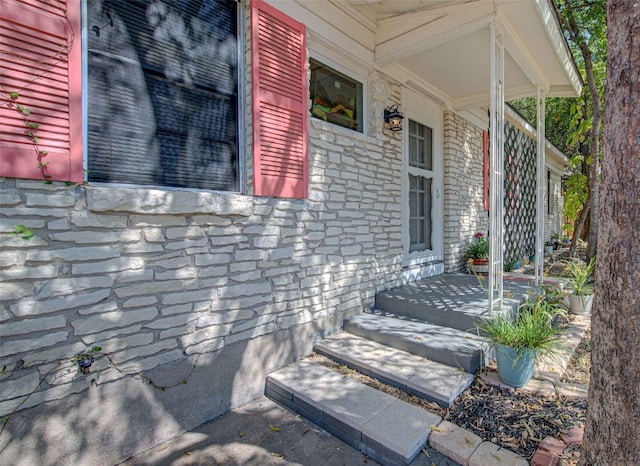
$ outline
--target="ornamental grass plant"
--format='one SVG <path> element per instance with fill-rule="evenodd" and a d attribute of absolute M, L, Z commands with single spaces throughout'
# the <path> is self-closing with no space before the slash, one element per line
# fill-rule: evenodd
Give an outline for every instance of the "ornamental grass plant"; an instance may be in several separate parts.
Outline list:
<path fill-rule="evenodd" d="M 541 358 L 551 358 L 564 350 L 559 338 L 563 330 L 554 324 L 559 316 L 566 316 L 566 311 L 560 307 L 554 305 L 545 299 L 543 294 L 526 301 L 520 305 L 515 317 L 502 313 L 482 319 L 476 323 L 476 327 L 481 333 L 486 335 L 491 346 L 501 345 L 516 349 L 516 361 L 527 353 L 533 351 Z"/>
<path fill-rule="evenodd" d="M 578 259 L 569 260 L 565 261 L 566 267 L 569 274 L 569 285 L 571 289 L 571 294 L 578 296 L 584 296 L 593 294 L 593 273 L 596 263 L 595 257 L 587 264 Z"/>

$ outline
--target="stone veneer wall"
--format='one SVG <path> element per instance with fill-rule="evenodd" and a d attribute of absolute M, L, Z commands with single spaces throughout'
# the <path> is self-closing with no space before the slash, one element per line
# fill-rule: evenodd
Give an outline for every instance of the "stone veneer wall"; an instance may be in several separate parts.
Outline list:
<path fill-rule="evenodd" d="M 376 291 L 400 284 L 402 279 L 401 206 L 401 136 L 383 132 L 379 120 L 371 118 L 369 136 L 309 118 L 310 198 L 304 201 L 254 197 L 238 194 L 98 186 L 45 185 L 42 181 L 0 179 L 0 277 L 2 284 L 0 364 L 8 369 L 0 378 L 0 411 L 3 416 L 19 406 L 0 440 L 0 463 L 3 458 L 22 458 L 24 464 L 85 464 L 114 463 L 262 395 L 265 373 L 308 354 L 316 340 L 341 328 L 342 319 L 371 305 Z M 398 86 L 378 73 L 370 74 L 370 92 L 386 93 L 370 100 L 369 113 L 381 116 L 385 100 L 399 100 Z M 69 358 L 96 345 L 109 354 L 117 369 L 103 356 L 96 359 L 89 375 L 81 375 Z M 25 240 L 10 233 L 18 223 L 34 229 L 35 237 Z M 141 371 L 159 385 L 178 385 L 162 392 L 132 375 Z M 25 401 L 46 374 L 44 383 Z"/>
<path fill-rule="evenodd" d="M 445 272 L 454 272 L 465 271 L 463 256 L 465 246 L 477 231 L 487 233 L 489 224 L 488 213 L 483 207 L 483 185 L 482 130 L 473 124 L 451 111 L 444 111 L 444 120 L 444 254 Z"/>

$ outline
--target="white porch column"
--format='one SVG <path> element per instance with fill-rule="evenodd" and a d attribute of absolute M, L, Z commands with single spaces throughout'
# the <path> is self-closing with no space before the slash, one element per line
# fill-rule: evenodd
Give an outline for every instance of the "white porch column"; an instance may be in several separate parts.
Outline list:
<path fill-rule="evenodd" d="M 503 296 L 503 276 L 504 198 L 504 38 L 494 21 L 491 26 L 491 37 L 490 80 L 491 84 L 490 97 L 490 215 L 489 238 L 489 272 L 488 276 L 489 298 L 489 313 L 493 314 L 494 310 L 502 308 Z"/>
<path fill-rule="evenodd" d="M 537 162 L 536 191 L 536 244 L 535 267 L 535 282 L 536 286 L 542 285 L 543 281 L 544 253 L 544 210 L 545 206 L 544 197 L 545 169 L 545 144 L 546 140 L 545 129 L 545 98 L 546 92 L 538 86 L 537 91 Z"/>

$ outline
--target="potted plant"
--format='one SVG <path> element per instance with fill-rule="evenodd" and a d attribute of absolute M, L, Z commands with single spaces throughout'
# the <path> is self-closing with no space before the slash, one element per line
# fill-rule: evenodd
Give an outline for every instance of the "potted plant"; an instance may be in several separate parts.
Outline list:
<path fill-rule="evenodd" d="M 567 267 L 569 274 L 569 283 L 570 291 L 568 296 L 569 304 L 569 312 L 573 314 L 587 315 L 590 314 L 593 300 L 593 272 L 595 268 L 595 258 L 592 258 L 590 262 L 586 264 L 582 261 L 578 259 L 570 260 L 566 261 Z"/>
<path fill-rule="evenodd" d="M 464 258 L 467 262 L 469 266 L 469 271 L 472 273 L 488 273 L 489 244 L 485 236 L 482 232 L 477 232 L 474 234 L 474 238 L 466 247 L 464 253 Z"/>
<path fill-rule="evenodd" d="M 558 250 L 560 247 L 560 243 L 559 236 L 557 233 L 553 233 L 551 237 L 552 241 L 552 245 L 554 250 Z"/>
<path fill-rule="evenodd" d="M 547 358 L 555 355 L 563 349 L 559 339 L 561 331 L 554 323 L 557 317 L 565 314 L 563 310 L 547 299 L 544 293 L 524 302 L 519 308 L 515 317 L 502 313 L 480 320 L 476 325 L 481 334 L 485 334 L 489 343 L 495 350 L 499 378 L 503 383 L 518 388 L 528 384 L 532 376 L 537 358 Z"/>
<path fill-rule="evenodd" d="M 545 246 L 544 250 L 546 254 L 552 254 L 553 252 L 553 242 L 550 240 L 545 242 Z"/>

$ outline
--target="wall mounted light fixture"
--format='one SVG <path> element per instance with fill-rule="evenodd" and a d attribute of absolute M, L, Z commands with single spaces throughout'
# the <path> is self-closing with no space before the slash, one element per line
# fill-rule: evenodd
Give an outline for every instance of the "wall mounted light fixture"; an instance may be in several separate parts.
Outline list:
<path fill-rule="evenodd" d="M 384 121 L 386 126 L 392 131 L 397 132 L 402 130 L 402 120 L 404 117 L 398 110 L 398 106 L 394 105 L 389 107 L 384 110 Z"/>

